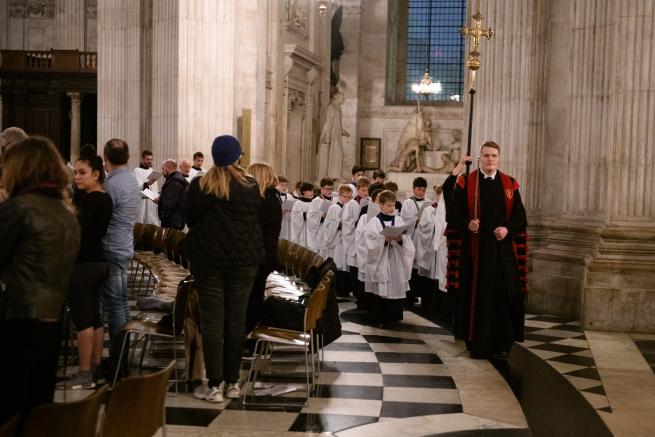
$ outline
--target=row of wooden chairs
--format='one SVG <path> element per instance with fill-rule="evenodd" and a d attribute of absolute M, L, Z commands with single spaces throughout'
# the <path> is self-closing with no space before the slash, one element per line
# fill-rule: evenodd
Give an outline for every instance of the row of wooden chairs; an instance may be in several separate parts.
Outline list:
<path fill-rule="evenodd" d="M 76 402 L 47 404 L 39 406 L 31 412 L 21 432 L 19 431 L 20 417 L 16 416 L 0 427 L 0 437 L 39 437 L 46 436 L 53 437 L 84 436 L 121 437 L 125 436 L 138 437 L 152 437 L 160 428 L 166 437 L 165 412 L 165 399 L 168 388 L 168 381 L 175 362 L 171 362 L 167 367 L 158 372 L 122 379 L 110 393 L 107 384 L 84 399 Z M 105 405 L 104 416 L 101 412 L 102 405 Z"/>

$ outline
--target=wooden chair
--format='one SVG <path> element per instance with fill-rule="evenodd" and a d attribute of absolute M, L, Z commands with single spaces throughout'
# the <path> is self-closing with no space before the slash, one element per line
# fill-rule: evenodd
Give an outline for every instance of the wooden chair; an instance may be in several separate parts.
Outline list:
<path fill-rule="evenodd" d="M 106 385 L 82 400 L 68 403 L 57 403 L 40 405 L 31 412 L 20 437 L 37 437 L 48 436 L 52 437 L 77 436 L 96 436 L 100 407 L 105 403 L 109 387 Z"/>
<path fill-rule="evenodd" d="M 120 381 L 114 388 L 107 404 L 103 429 L 102 437 L 151 437 L 161 428 L 164 436 L 166 436 L 165 413 L 165 399 L 168 387 L 168 381 L 175 365 L 173 360 L 163 370 L 149 374 L 126 378 Z"/>
<path fill-rule="evenodd" d="M 247 381 L 247 389 L 252 390 L 256 383 L 259 373 L 263 371 L 267 363 L 271 363 L 274 345 L 296 347 L 303 348 L 305 355 L 305 368 L 307 388 L 307 403 L 315 386 L 315 382 L 319 369 L 315 330 L 317 321 L 321 318 L 326 306 L 328 295 L 334 275 L 330 270 L 323 278 L 312 294 L 305 310 L 303 331 L 296 331 L 272 327 L 257 327 L 248 335 L 248 339 L 256 340 L 253 358 Z M 248 402 L 247 398 L 244 398 L 243 405 L 257 405 L 257 402 Z"/>

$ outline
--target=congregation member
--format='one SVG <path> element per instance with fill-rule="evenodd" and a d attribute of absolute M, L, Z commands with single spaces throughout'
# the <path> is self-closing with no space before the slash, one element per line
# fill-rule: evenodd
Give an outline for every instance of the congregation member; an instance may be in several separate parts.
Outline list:
<path fill-rule="evenodd" d="M 321 253 L 323 248 L 323 228 L 328 209 L 337 199 L 333 198 L 334 180 L 328 177 L 323 177 L 320 182 L 320 194 L 313 199 L 308 209 L 307 216 L 307 243 L 309 249 L 317 253 Z"/>
<path fill-rule="evenodd" d="M 360 216 L 360 211 L 363 206 L 367 205 L 368 201 L 368 190 L 370 183 L 370 179 L 362 175 L 357 181 L 356 186 L 356 195 L 351 203 L 345 206 L 342 215 L 342 236 L 344 247 L 346 254 L 346 262 L 348 266 L 350 274 L 350 279 L 348 287 L 348 291 L 353 293 L 360 304 L 363 296 L 357 294 L 357 264 L 356 255 L 357 257 L 355 238 L 357 223 Z"/>
<path fill-rule="evenodd" d="M 278 185 L 276 186 L 277 196 L 282 209 L 282 221 L 280 234 L 280 238 L 283 239 L 290 240 L 290 215 L 295 199 L 289 192 L 289 179 L 282 175 L 278 175 Z"/>
<path fill-rule="evenodd" d="M 154 177 L 153 160 L 154 160 L 152 152 L 148 150 L 143 150 L 141 154 L 141 161 L 138 167 L 133 170 L 133 174 L 141 191 L 148 188 L 157 194 L 159 189 L 157 181 L 158 177 Z M 140 194 L 141 200 L 139 204 L 136 221 L 140 223 L 149 224 L 160 225 L 158 214 L 158 206 L 154 200 L 142 194 Z"/>
<path fill-rule="evenodd" d="M 242 149 L 237 139 L 229 134 L 215 137 L 211 147 L 214 164 L 209 171 L 193 180 L 189 188 L 183 210 L 189 231 L 181 246 L 182 253 L 190 262 L 190 270 L 197 284 L 198 304 L 200 312 L 200 328 L 208 383 L 195 388 L 193 396 L 210 402 L 222 402 L 225 396 L 231 399 L 240 397 L 239 375 L 245 334 L 245 321 L 249 298 L 258 268 L 265 258 L 262 232 L 259 222 L 259 214 L 262 201 L 258 184 L 238 163 L 242 155 Z"/>
<path fill-rule="evenodd" d="M 321 254 L 324 259 L 331 258 L 333 259 L 337 268 L 336 277 L 336 291 L 339 296 L 347 296 L 348 292 L 349 274 L 344 243 L 342 236 L 342 220 L 343 208 L 350 203 L 353 196 L 353 190 L 351 184 L 342 184 L 338 190 L 338 201 L 329 208 L 324 222 L 323 231 L 323 251 Z"/>
<path fill-rule="evenodd" d="M 369 298 L 367 307 L 370 317 L 374 323 L 382 327 L 386 326 L 403 319 L 404 300 L 409 289 L 409 282 L 415 249 L 408 233 L 396 236 L 383 236 L 382 231 L 388 227 L 399 227 L 405 224 L 403 218 L 395 214 L 395 194 L 390 191 L 386 190 L 380 193 L 377 199 L 381 212 L 367 223 L 365 236 L 367 248 L 367 254 L 365 280 L 365 292 L 373 295 Z"/>
<path fill-rule="evenodd" d="M 204 162 L 204 154 L 198 151 L 194 153 L 193 158 L 193 164 L 189 172 L 189 182 L 195 178 L 203 173 L 202 166 Z"/>
<path fill-rule="evenodd" d="M 442 196 L 443 191 L 441 186 L 435 186 L 435 202 L 424 209 L 418 227 L 415 232 L 417 269 L 419 281 L 423 284 L 419 287 L 422 291 L 421 300 L 421 306 L 430 308 L 432 303 L 440 303 L 438 291 L 446 292 L 447 247 L 445 234 L 446 228 L 446 206 Z"/>
<path fill-rule="evenodd" d="M 169 159 L 162 164 L 162 173 L 165 179 L 158 202 L 158 213 L 160 221 L 162 227 L 176 229 L 180 230 L 184 229 L 185 225 L 182 209 L 187 189 L 189 184 L 182 174 L 178 171 L 178 167 L 176 161 Z"/>
<path fill-rule="evenodd" d="M 73 198 L 73 203 L 77 209 L 78 219 L 81 231 L 81 240 L 79 253 L 74 267 L 68 292 L 68 304 L 76 332 L 76 340 L 79 357 L 79 370 L 68 379 L 57 384 L 57 388 L 74 389 L 90 389 L 95 387 L 97 381 L 105 378 L 99 372 L 104 340 L 104 332 L 100 309 L 100 289 L 107 275 L 107 269 L 102 242 L 111 218 L 113 205 L 111 199 L 104 189 L 105 173 L 102 160 L 96 153 L 94 146 L 83 148 L 75 165 L 74 180 L 77 189 Z"/>
<path fill-rule="evenodd" d="M 304 247 L 308 248 L 308 238 L 307 215 L 310 206 L 314 196 L 314 185 L 308 182 L 302 182 L 299 189 L 301 195 L 293 205 L 290 215 L 290 236 L 292 241 Z"/>
<path fill-rule="evenodd" d="M 4 284 L 0 293 L 0 343 L 6 352 L 0 361 L 0 370 L 6 377 L 0 392 L 0 425 L 16 414 L 27 415 L 35 406 L 53 402 L 64 301 L 73 269 L 80 248 L 80 229 L 70 201 L 66 194 L 70 183 L 69 175 L 62 159 L 53 143 L 48 138 L 33 136 L 11 146 L 3 155 L 2 183 L 8 194 L 8 199 L 0 204 L 0 281 Z"/>
<path fill-rule="evenodd" d="M 263 238 L 265 258 L 258 267 L 249 300 L 246 316 L 246 333 L 250 332 L 264 318 L 263 309 L 265 288 L 268 275 L 278 268 L 279 264 L 277 252 L 282 220 L 282 209 L 277 194 L 278 179 L 272 167 L 267 163 L 256 163 L 250 165 L 247 170 L 249 174 L 253 176 L 257 182 L 262 203 L 258 216 Z"/>
<path fill-rule="evenodd" d="M 1 177 L 2 179 L 2 155 L 12 146 L 24 140 L 28 137 L 24 130 L 20 128 L 16 127 L 9 127 L 0 133 L 0 203 L 7 198 L 7 194 L 3 187 Z"/>
<path fill-rule="evenodd" d="M 480 168 L 457 179 L 452 201 L 447 206 L 447 225 L 459 232 L 462 237 L 460 242 L 462 251 L 458 269 L 452 277 L 459 277 L 458 287 L 460 300 L 455 321 L 455 336 L 465 340 L 472 358 L 507 358 L 514 341 L 524 341 L 524 291 L 527 269 L 525 265 L 525 243 L 527 222 L 517 180 L 499 171 L 500 146 L 489 140 L 480 147 Z M 458 263 L 449 263 L 453 267 Z"/>
<path fill-rule="evenodd" d="M 104 253 L 107 266 L 107 277 L 102 286 L 102 309 L 108 323 L 110 342 L 110 361 L 112 374 L 119 368 L 121 373 L 125 374 L 127 370 L 127 362 L 118 363 L 124 335 L 123 327 L 130 317 L 128 302 L 128 288 L 127 281 L 128 271 L 134 252 L 133 228 L 136 221 L 140 200 L 140 188 L 135 178 L 128 169 L 129 153 L 129 146 L 123 139 L 110 139 L 103 148 L 104 166 L 107 173 L 105 189 L 112 201 L 113 206 L 111 218 L 103 242 Z"/>

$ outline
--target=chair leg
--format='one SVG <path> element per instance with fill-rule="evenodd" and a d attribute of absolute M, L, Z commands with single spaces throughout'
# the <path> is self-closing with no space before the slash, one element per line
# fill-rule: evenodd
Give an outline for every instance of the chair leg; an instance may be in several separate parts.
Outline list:
<path fill-rule="evenodd" d="M 142 352 L 141 354 L 139 367 L 140 371 L 143 369 L 143 363 L 145 354 L 150 336 L 146 334 L 142 348 Z"/>
<path fill-rule="evenodd" d="M 175 394 L 177 397 L 178 391 L 178 372 L 177 351 L 177 344 L 175 332 L 175 327 L 173 324 L 173 346 L 174 366 L 173 370 L 175 389 Z"/>
<path fill-rule="evenodd" d="M 114 364 L 116 368 L 113 380 L 112 386 L 113 388 L 116 384 L 121 366 L 122 360 L 124 353 L 125 347 L 129 337 L 130 333 L 129 331 L 126 331 L 125 334 L 120 352 L 118 362 Z"/>

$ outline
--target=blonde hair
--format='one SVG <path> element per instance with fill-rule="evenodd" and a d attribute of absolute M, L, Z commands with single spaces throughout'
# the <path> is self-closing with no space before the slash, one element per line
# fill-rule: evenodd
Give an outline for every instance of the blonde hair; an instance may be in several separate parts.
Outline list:
<path fill-rule="evenodd" d="M 267 189 L 277 186 L 279 182 L 277 177 L 271 165 L 267 163 L 263 162 L 253 163 L 248 167 L 247 172 L 253 176 L 256 180 L 258 184 L 259 189 L 261 197 L 265 197 L 265 193 Z"/>
<path fill-rule="evenodd" d="M 68 199 L 66 192 L 71 181 L 70 175 L 65 166 L 62 158 L 52 141 L 47 138 L 39 136 L 31 136 L 9 148 L 3 156 L 3 171 L 2 178 L 3 186 L 7 190 L 9 197 L 13 197 L 25 191 L 35 187 L 48 187 L 59 191 L 61 200 Z"/>
<path fill-rule="evenodd" d="M 247 179 L 245 170 L 236 163 L 225 166 L 218 166 L 214 165 L 206 174 L 202 175 L 199 184 L 201 190 L 220 199 L 229 200 L 230 192 L 230 182 L 234 180 L 245 186 L 253 186 Z"/>
<path fill-rule="evenodd" d="M 344 195 L 348 194 L 352 195 L 353 194 L 353 190 L 351 184 L 343 184 L 339 186 L 338 191 L 339 195 Z"/>

